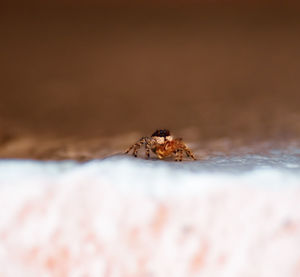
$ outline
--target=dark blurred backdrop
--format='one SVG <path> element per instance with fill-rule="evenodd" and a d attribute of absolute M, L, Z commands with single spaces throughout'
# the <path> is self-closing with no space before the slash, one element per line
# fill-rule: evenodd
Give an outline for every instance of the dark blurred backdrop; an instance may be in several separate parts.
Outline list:
<path fill-rule="evenodd" d="M 2 125 L 25 129 L 37 134 L 50 133 L 59 136 L 99 136 L 120 134 L 133 131 L 149 134 L 156 128 L 164 127 L 176 131 L 192 128 L 203 138 L 234 137 L 248 137 L 270 139 L 299 138 L 300 132 L 300 34 L 300 20 L 298 6 L 290 2 L 283 5 L 279 2 L 249 3 L 208 1 L 203 4 L 179 1 L 175 4 L 170 1 L 148 4 L 123 4 L 119 1 L 98 4 L 94 1 L 32 2 L 2 4 L 0 22 L 1 41 L 0 46 L 0 97 L 0 121 Z"/>

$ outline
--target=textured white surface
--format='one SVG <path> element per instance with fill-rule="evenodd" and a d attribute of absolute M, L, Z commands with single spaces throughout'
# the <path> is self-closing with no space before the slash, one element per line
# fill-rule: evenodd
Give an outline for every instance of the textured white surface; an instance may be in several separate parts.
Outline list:
<path fill-rule="evenodd" d="M 177 276 L 237 276 L 273 276 L 300 276 L 300 163 L 298 157 L 280 154 L 271 157 L 249 156 L 226 158 L 217 158 L 202 162 L 177 164 L 117 157 L 78 165 L 72 162 L 48 163 L 25 161 L 0 161 L 0 276 L 124 276 L 154 277 Z"/>

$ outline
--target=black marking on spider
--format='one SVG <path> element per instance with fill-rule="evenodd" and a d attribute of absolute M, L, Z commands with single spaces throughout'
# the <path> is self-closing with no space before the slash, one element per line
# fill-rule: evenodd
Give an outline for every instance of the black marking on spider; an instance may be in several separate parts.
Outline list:
<path fill-rule="evenodd" d="M 161 137 L 165 137 L 170 136 L 170 131 L 166 129 L 160 129 L 162 130 L 157 130 L 151 135 L 152 137 L 156 136 Z"/>

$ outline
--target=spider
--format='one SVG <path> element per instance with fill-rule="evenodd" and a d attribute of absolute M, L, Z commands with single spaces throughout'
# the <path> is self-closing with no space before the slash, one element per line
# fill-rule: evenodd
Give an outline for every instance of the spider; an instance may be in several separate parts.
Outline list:
<path fill-rule="evenodd" d="M 161 129 L 156 131 L 149 137 L 143 137 L 125 151 L 125 154 L 128 154 L 132 150 L 133 156 L 137 157 L 138 151 L 142 145 L 145 145 L 146 153 L 146 157 L 149 158 L 150 156 L 150 150 L 152 150 L 157 156 L 160 159 L 173 155 L 175 155 L 175 161 L 182 161 L 183 153 L 185 153 L 187 157 L 194 159 L 192 160 L 197 160 L 191 151 L 182 140 L 181 138 L 173 138 L 170 134 L 169 130 L 165 129 Z"/>

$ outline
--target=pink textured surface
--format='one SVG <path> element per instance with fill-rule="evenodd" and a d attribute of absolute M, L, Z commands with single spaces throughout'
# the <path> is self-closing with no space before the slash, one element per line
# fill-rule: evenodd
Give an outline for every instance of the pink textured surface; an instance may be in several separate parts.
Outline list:
<path fill-rule="evenodd" d="M 295 277 L 300 276 L 300 188 L 296 186 L 289 186 L 285 188 L 250 186 L 248 177 L 239 178 L 233 177 L 229 185 L 218 185 L 218 179 L 200 178 L 195 180 L 193 185 L 204 188 L 192 193 L 168 193 L 168 185 L 162 195 L 153 194 L 132 188 L 122 189 L 114 181 L 110 182 L 86 169 L 80 172 L 73 171 L 56 177 L 38 175 L 15 183 L 16 178 L 9 182 L 0 181 L 0 202 L 2 207 L 0 221 L 0 277 L 17 276 L 107 276 L 137 277 L 194 276 L 284 276 Z M 297 179 L 291 179 L 292 183 L 297 184 Z M 256 178 L 258 182 L 264 178 Z M 214 183 L 211 187 L 206 185 Z"/>

